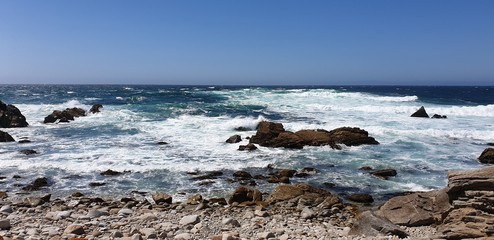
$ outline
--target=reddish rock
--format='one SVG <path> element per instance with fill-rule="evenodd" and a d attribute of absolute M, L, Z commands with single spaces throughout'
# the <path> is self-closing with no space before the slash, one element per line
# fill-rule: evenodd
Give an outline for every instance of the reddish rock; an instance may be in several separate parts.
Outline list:
<path fill-rule="evenodd" d="M 478 159 L 481 163 L 490 164 L 494 164 L 494 148 L 486 148 L 481 154 L 478 158 Z"/>
<path fill-rule="evenodd" d="M 253 203 L 257 202 L 262 201 L 262 194 L 258 189 L 254 189 L 243 186 L 238 187 L 228 201 L 229 205 L 235 202 L 240 203 Z"/>
<path fill-rule="evenodd" d="M 333 130 L 329 132 L 329 135 L 332 140 L 337 144 L 344 144 L 347 146 L 357 146 L 365 144 L 369 144 L 373 145 L 380 144 L 372 137 L 368 137 L 368 132 L 362 129 L 358 128 L 345 127 L 341 127 Z"/>

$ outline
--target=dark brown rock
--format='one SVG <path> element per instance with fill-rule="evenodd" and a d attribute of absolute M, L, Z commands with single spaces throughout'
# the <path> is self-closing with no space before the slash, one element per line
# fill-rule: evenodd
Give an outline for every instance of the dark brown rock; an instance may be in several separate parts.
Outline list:
<path fill-rule="evenodd" d="M 44 123 L 54 123 L 58 121 L 59 122 L 67 122 L 72 121 L 76 118 L 74 117 L 79 117 L 86 116 L 86 113 L 84 109 L 73 107 L 75 108 L 68 108 L 62 111 L 56 110 L 55 110 L 49 115 L 44 119 Z"/>
<path fill-rule="evenodd" d="M 22 144 L 27 143 L 31 143 L 31 141 L 26 139 L 22 140 L 19 140 L 18 143 Z"/>
<path fill-rule="evenodd" d="M 101 108 L 102 108 L 104 107 L 100 104 L 94 104 L 89 111 L 90 112 L 94 114 L 97 113 L 99 113 Z"/>
<path fill-rule="evenodd" d="M 355 202 L 362 203 L 370 203 L 374 202 L 374 200 L 372 196 L 368 194 L 352 194 L 348 196 L 348 200 Z"/>
<path fill-rule="evenodd" d="M 0 130 L 0 142 L 13 142 L 15 141 L 11 135 L 9 133 L 5 132 L 4 132 Z"/>
<path fill-rule="evenodd" d="M 237 143 L 242 141 L 241 136 L 239 135 L 234 135 L 232 136 L 225 141 L 227 143 Z"/>
<path fill-rule="evenodd" d="M 296 172 L 296 170 L 290 169 L 282 169 L 278 171 L 274 174 L 277 176 L 280 177 L 293 177 Z"/>
<path fill-rule="evenodd" d="M 238 149 L 240 151 L 252 151 L 257 149 L 257 148 L 254 144 L 250 143 L 246 145 L 240 145 Z"/>
<path fill-rule="evenodd" d="M 36 179 L 30 184 L 22 188 L 22 190 L 27 191 L 36 191 L 43 187 L 45 187 L 49 185 L 48 180 L 46 177 L 41 177 Z"/>
<path fill-rule="evenodd" d="M 281 133 L 286 131 L 281 123 L 276 123 L 264 121 L 259 123 L 257 127 L 257 131 L 255 135 L 251 137 L 250 142 L 251 143 L 253 143 L 258 144 L 262 146 L 269 146 L 268 142 L 276 137 Z"/>
<path fill-rule="evenodd" d="M 304 145 L 315 146 L 323 146 L 328 145 L 332 147 L 333 148 L 337 148 L 337 147 L 333 140 L 330 136 L 328 131 L 320 129 L 316 130 L 301 130 L 294 133 L 301 138 L 304 144 Z"/>
<path fill-rule="evenodd" d="M 416 117 L 429 118 L 429 116 L 426 111 L 424 107 L 422 106 L 421 108 L 416 111 L 416 112 L 411 115 L 411 117 Z"/>
<path fill-rule="evenodd" d="M 293 132 L 286 131 L 278 134 L 278 136 L 266 142 L 265 141 L 265 146 L 277 148 L 280 147 L 291 149 L 302 149 L 305 144 L 304 143 L 303 139 Z"/>
<path fill-rule="evenodd" d="M 257 202 L 262 201 L 262 194 L 258 189 L 254 189 L 243 186 L 238 187 L 228 201 L 230 205 L 235 202 L 240 203 L 253 203 Z"/>
<path fill-rule="evenodd" d="M 448 117 L 445 115 L 434 114 L 431 118 L 436 119 L 445 119 Z"/>
<path fill-rule="evenodd" d="M 481 154 L 478 158 L 478 159 L 481 163 L 490 164 L 494 164 L 494 148 L 486 148 Z"/>
<path fill-rule="evenodd" d="M 172 196 L 169 195 L 164 193 L 155 193 L 157 194 L 153 194 L 152 197 L 156 204 L 162 204 L 166 203 L 167 204 L 171 204 L 172 202 Z"/>
<path fill-rule="evenodd" d="M 381 169 L 383 170 L 379 170 L 371 172 L 372 175 L 383 178 L 384 179 L 388 179 L 389 177 L 396 176 L 397 174 L 396 170 L 392 169 Z"/>
<path fill-rule="evenodd" d="M 201 180 L 205 180 L 216 179 L 224 174 L 220 171 L 210 171 L 212 172 L 207 172 L 206 174 L 191 178 L 191 180 L 196 181 Z"/>
<path fill-rule="evenodd" d="M 341 127 L 333 130 L 329 132 L 330 138 L 337 144 L 344 144 L 347 146 L 357 146 L 365 144 L 372 144 L 370 145 L 380 144 L 372 137 L 368 137 L 368 132 L 362 129 L 358 128 L 345 127 Z"/>
<path fill-rule="evenodd" d="M 303 195 L 307 195 L 312 194 L 318 197 L 328 197 L 332 194 L 325 190 L 317 188 L 307 184 L 295 184 L 293 185 L 281 185 L 277 186 L 275 190 L 268 197 L 266 201 L 271 203 L 276 202 L 289 200 Z"/>
<path fill-rule="evenodd" d="M 0 127 L 3 128 L 25 127 L 29 125 L 26 121 L 26 120 L 25 116 L 21 113 L 19 109 L 13 105 L 8 105 L 0 101 Z"/>
<path fill-rule="evenodd" d="M 233 175 L 235 178 L 242 179 L 251 179 L 252 177 L 253 176 L 249 173 L 245 171 L 236 171 L 238 172 L 234 172 Z"/>
<path fill-rule="evenodd" d="M 237 127 L 233 129 L 236 131 L 251 131 L 252 129 L 251 128 L 243 127 Z"/>
<path fill-rule="evenodd" d="M 100 173 L 100 175 L 105 176 L 117 176 L 122 174 L 124 173 L 116 171 L 109 169 L 105 171 Z"/>
<path fill-rule="evenodd" d="M 38 154 L 39 153 L 34 150 L 30 149 L 25 149 L 18 151 L 23 154 L 28 155 Z"/>
<path fill-rule="evenodd" d="M 89 185 L 91 187 L 97 187 L 106 185 L 106 183 L 104 182 L 90 182 Z"/>

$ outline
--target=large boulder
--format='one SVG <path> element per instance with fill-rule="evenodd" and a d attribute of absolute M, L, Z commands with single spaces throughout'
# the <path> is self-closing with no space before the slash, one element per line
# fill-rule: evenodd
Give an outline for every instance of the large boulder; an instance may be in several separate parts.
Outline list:
<path fill-rule="evenodd" d="M 276 123 L 264 121 L 263 121 L 258 124 L 256 133 L 248 142 L 258 144 L 262 146 L 266 146 L 270 147 L 269 142 L 280 134 L 281 133 L 286 131 L 281 123 Z"/>
<path fill-rule="evenodd" d="M 395 224 L 413 227 L 416 226 L 430 225 L 434 223 L 439 223 L 443 220 L 442 215 L 444 213 L 450 208 L 449 198 L 445 190 L 437 191 L 415 193 L 407 195 L 395 197 L 386 202 L 379 210 L 379 214 L 388 219 Z"/>
<path fill-rule="evenodd" d="M 27 127 L 29 125 L 26 121 L 26 120 L 25 116 L 21 113 L 19 109 L 13 105 L 8 105 L 0 101 L 0 127 L 3 128 L 23 127 Z"/>
<path fill-rule="evenodd" d="M 268 196 L 267 201 L 271 203 L 276 202 L 289 200 L 300 196 L 307 195 L 311 195 L 314 197 L 319 197 L 323 198 L 326 197 L 331 196 L 331 193 L 325 190 L 317 188 L 307 184 L 296 184 L 292 185 L 288 184 L 289 185 L 281 185 L 277 186 L 275 190 Z"/>
<path fill-rule="evenodd" d="M 368 132 L 364 130 L 359 128 L 346 127 L 342 127 L 333 130 L 328 133 L 330 138 L 337 144 L 344 144 L 347 146 L 357 146 L 365 144 L 375 145 L 380 143 L 373 138 L 368 136 Z"/>
<path fill-rule="evenodd" d="M 416 117 L 429 118 L 429 116 L 426 111 L 424 107 L 423 106 L 416 111 L 416 112 L 411 115 L 411 117 Z"/>
<path fill-rule="evenodd" d="M 478 158 L 478 160 L 482 163 L 490 164 L 494 164 L 494 148 L 486 148 Z"/>
<path fill-rule="evenodd" d="M 11 135 L 6 132 L 0 131 L 0 142 L 11 142 L 15 141 Z"/>
<path fill-rule="evenodd" d="M 285 131 L 278 134 L 278 136 L 274 138 L 267 142 L 266 146 L 277 148 L 277 147 L 281 147 L 293 149 L 302 149 L 305 144 L 304 143 L 303 139 L 298 136 L 298 135 L 294 133 L 289 131 Z"/>
<path fill-rule="evenodd" d="M 74 108 L 68 108 L 62 111 L 56 110 L 55 110 L 49 115 L 44 119 L 44 123 L 54 123 L 58 121 L 59 122 L 67 122 L 72 121 L 76 118 L 74 117 L 79 117 L 86 116 L 86 113 L 84 109 L 80 108 Z"/>
<path fill-rule="evenodd" d="M 350 229 L 349 235 L 358 235 L 375 236 L 384 235 L 388 236 L 391 235 L 395 235 L 401 238 L 405 238 L 409 235 L 398 226 L 387 219 L 379 216 L 370 211 L 365 211 L 358 215 L 357 219 L 357 223 Z"/>
<path fill-rule="evenodd" d="M 240 187 L 236 189 L 232 196 L 229 198 L 228 203 L 231 204 L 236 203 L 234 202 L 241 204 L 253 204 L 257 202 L 262 201 L 262 194 L 258 189 L 254 189 L 243 186 L 240 186 Z"/>

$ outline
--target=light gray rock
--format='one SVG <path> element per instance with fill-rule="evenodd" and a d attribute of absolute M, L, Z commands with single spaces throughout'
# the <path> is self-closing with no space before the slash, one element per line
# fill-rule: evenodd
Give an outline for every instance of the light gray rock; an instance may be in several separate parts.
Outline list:
<path fill-rule="evenodd" d="M 192 238 L 191 234 L 187 233 L 182 233 L 177 235 L 173 238 L 176 240 L 188 240 L 192 239 Z"/>
<path fill-rule="evenodd" d="M 275 234 L 271 232 L 262 232 L 257 234 L 257 239 L 265 239 L 274 238 L 275 236 Z"/>
<path fill-rule="evenodd" d="M 58 213 L 57 211 L 56 218 L 57 219 L 62 219 L 69 218 L 71 216 L 72 212 L 73 211 L 59 211 Z"/>
<path fill-rule="evenodd" d="M 315 212 L 308 207 L 307 207 L 303 208 L 303 209 L 301 213 L 301 218 L 305 219 L 309 219 L 314 217 L 315 216 Z"/>
<path fill-rule="evenodd" d="M 118 211 L 118 215 L 125 216 L 130 215 L 134 212 L 131 209 L 127 208 L 123 208 Z"/>
<path fill-rule="evenodd" d="M 239 222 L 236 220 L 232 218 L 226 218 L 222 220 L 222 224 L 225 225 L 230 225 L 235 227 L 239 227 L 241 226 Z"/>
<path fill-rule="evenodd" d="M 189 216 L 185 216 L 180 220 L 179 224 L 183 226 L 190 225 L 192 225 L 200 222 L 200 219 L 198 215 L 187 215 Z"/>
<path fill-rule="evenodd" d="M 9 205 L 5 205 L 0 208 L 0 212 L 7 213 L 12 213 L 13 211 L 12 207 Z"/>
<path fill-rule="evenodd" d="M 144 235 L 145 236 L 147 237 L 145 238 L 151 239 L 155 239 L 157 238 L 156 231 L 154 228 L 142 228 L 144 229 L 140 229 L 140 233 Z"/>
<path fill-rule="evenodd" d="M 96 209 L 90 209 L 88 212 L 87 216 L 91 219 L 98 218 L 102 216 L 108 216 L 109 214 L 109 213 L 105 211 L 101 211 Z"/>

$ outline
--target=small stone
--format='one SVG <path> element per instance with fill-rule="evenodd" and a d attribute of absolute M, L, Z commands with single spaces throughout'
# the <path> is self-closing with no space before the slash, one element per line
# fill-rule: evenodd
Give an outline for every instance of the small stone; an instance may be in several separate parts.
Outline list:
<path fill-rule="evenodd" d="M 11 228 L 10 220 L 6 219 L 2 220 L 0 220 L 0 229 L 5 230 L 7 230 Z"/>
<path fill-rule="evenodd" d="M 120 231 L 116 231 L 112 234 L 113 236 L 111 237 L 116 238 L 122 238 L 124 236 Z"/>
<path fill-rule="evenodd" d="M 192 239 L 191 235 L 188 233 L 183 233 L 176 235 L 174 238 L 174 239 L 179 240 L 187 240 Z"/>
<path fill-rule="evenodd" d="M 172 203 L 172 196 L 169 195 L 164 193 L 157 193 L 152 195 L 152 199 L 154 200 L 156 204 L 161 204 L 165 203 L 170 204 Z"/>
<path fill-rule="evenodd" d="M 198 215 L 187 215 L 189 216 L 185 216 L 180 220 L 179 224 L 183 226 L 190 225 L 192 225 L 200 222 L 200 219 Z"/>
<path fill-rule="evenodd" d="M 130 215 L 134 212 L 130 209 L 126 208 L 123 208 L 119 210 L 118 213 L 118 214 L 122 216 L 123 215 Z"/>
<path fill-rule="evenodd" d="M 235 227 L 239 227 L 241 226 L 239 222 L 236 220 L 232 218 L 226 218 L 222 220 L 222 224 L 225 225 L 230 225 Z"/>
<path fill-rule="evenodd" d="M 133 234 L 130 238 L 130 240 L 143 240 L 142 236 L 139 234 Z M 148 237 L 148 239 L 156 239 L 156 237 L 150 238 L 152 237 Z"/>
<path fill-rule="evenodd" d="M 259 210 L 255 210 L 254 215 L 260 217 L 267 217 L 268 215 L 269 214 L 265 211 Z"/>
<path fill-rule="evenodd" d="M 100 211 L 96 209 L 90 209 L 88 212 L 87 216 L 92 219 L 94 218 L 98 218 L 102 216 L 106 216 L 110 214 L 107 212 Z"/>
<path fill-rule="evenodd" d="M 271 232 L 262 232 L 257 234 L 257 239 L 265 239 L 274 238 L 275 236 L 275 234 Z"/>
<path fill-rule="evenodd" d="M 13 211 L 12 207 L 9 205 L 5 205 L 0 208 L 0 212 L 7 213 L 12 213 Z"/>
<path fill-rule="evenodd" d="M 305 219 L 309 219 L 314 217 L 315 216 L 315 212 L 308 207 L 306 207 L 302 210 L 301 214 L 301 218 Z"/>
<path fill-rule="evenodd" d="M 140 229 L 140 233 L 144 235 L 145 237 L 146 235 L 146 238 L 150 239 L 157 238 L 156 231 L 154 228 L 142 228 L 144 229 Z"/>
<path fill-rule="evenodd" d="M 64 233 L 70 234 L 74 234 L 79 235 L 85 234 L 85 233 L 84 229 L 82 225 L 72 224 L 74 225 L 69 225 L 64 231 Z"/>
<path fill-rule="evenodd" d="M 70 216 L 72 213 L 72 211 L 59 211 L 61 212 L 57 212 L 56 217 L 58 219 L 64 219 L 70 217 Z"/>

